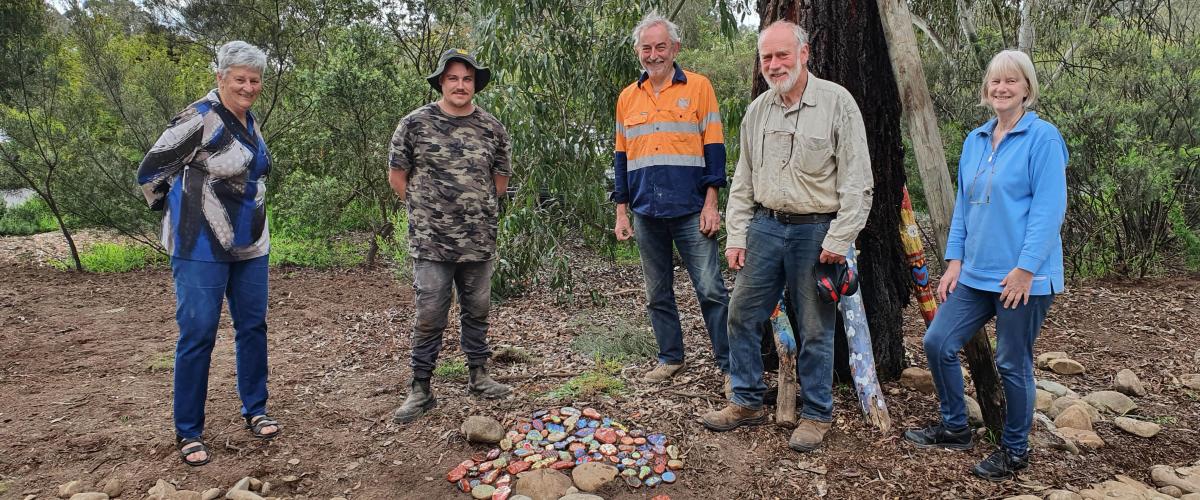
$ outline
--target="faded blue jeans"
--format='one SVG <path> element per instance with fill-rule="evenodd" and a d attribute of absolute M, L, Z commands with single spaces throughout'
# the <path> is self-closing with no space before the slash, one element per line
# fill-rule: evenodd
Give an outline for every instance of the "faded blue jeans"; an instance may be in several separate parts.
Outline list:
<path fill-rule="evenodd" d="M 1021 455 L 1027 451 L 1029 434 L 1032 424 L 1036 395 L 1033 366 L 1034 344 L 1053 299 L 1053 295 L 1035 295 L 1029 297 L 1029 302 L 1014 309 L 1004 309 L 999 293 L 980 290 L 959 283 L 940 308 L 922 340 L 939 400 L 943 426 L 954 430 L 967 428 L 968 418 L 965 407 L 963 381 L 958 353 L 969 340 L 994 316 L 996 320 L 996 364 L 1003 383 L 1006 403 L 1006 415 L 1000 444 L 1012 454 Z"/>
<path fill-rule="evenodd" d="M 699 230 L 699 213 L 686 216 L 667 218 L 648 217 L 634 213 L 633 225 L 638 245 L 648 301 L 647 310 L 659 349 L 658 361 L 667 364 L 678 364 L 684 361 L 684 343 L 673 285 L 674 281 L 673 246 L 677 248 L 693 284 L 712 346 L 715 359 L 722 373 L 729 373 L 727 326 L 729 297 L 720 272 L 719 245 L 716 239 L 704 236 Z"/>
<path fill-rule="evenodd" d="M 416 318 L 413 325 L 410 364 L 415 379 L 430 379 L 435 368 L 438 356 L 442 347 L 443 333 L 447 326 L 452 293 L 456 290 L 460 309 L 460 347 L 466 356 L 469 368 L 483 366 L 492 355 L 485 336 L 489 327 L 490 289 L 495 260 L 476 262 L 449 262 L 413 259 L 414 272 L 413 283 Z"/>
<path fill-rule="evenodd" d="M 268 366 L 266 317 L 268 305 L 268 255 L 237 262 L 206 262 L 173 257 L 171 263 L 177 300 L 176 317 L 179 329 L 174 368 L 174 418 L 177 437 L 183 438 L 199 438 L 204 430 L 205 407 L 212 350 L 216 341 L 223 300 L 227 298 L 234 329 L 237 390 L 242 402 L 241 414 L 248 417 L 266 414 Z"/>
<path fill-rule="evenodd" d="M 748 225 L 745 264 L 736 279 L 730 306 L 729 340 L 734 404 L 751 409 L 761 409 L 766 386 L 762 378 L 763 366 L 761 352 L 762 334 L 760 325 L 769 318 L 786 286 L 799 328 L 796 333 L 798 346 L 797 371 L 803 394 L 802 418 L 823 422 L 831 422 L 833 405 L 832 393 L 834 334 L 836 323 L 836 305 L 821 302 L 812 273 L 821 251 L 821 244 L 829 228 L 829 222 L 806 224 L 785 224 L 757 212 Z"/>

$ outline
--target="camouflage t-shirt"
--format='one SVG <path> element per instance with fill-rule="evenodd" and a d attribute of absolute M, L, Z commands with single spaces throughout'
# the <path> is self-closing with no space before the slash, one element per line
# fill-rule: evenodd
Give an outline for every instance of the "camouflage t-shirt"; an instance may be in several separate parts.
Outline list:
<path fill-rule="evenodd" d="M 498 202 L 492 175 L 511 176 L 509 136 L 504 127 L 494 116 L 477 106 L 470 115 L 460 117 L 448 115 L 434 102 L 412 112 L 400 121 L 392 138 L 389 155 L 389 168 L 409 171 L 406 195 L 409 219 L 408 231 L 412 258 L 450 262 L 475 262 L 491 260 L 495 256 L 498 221 Z"/>

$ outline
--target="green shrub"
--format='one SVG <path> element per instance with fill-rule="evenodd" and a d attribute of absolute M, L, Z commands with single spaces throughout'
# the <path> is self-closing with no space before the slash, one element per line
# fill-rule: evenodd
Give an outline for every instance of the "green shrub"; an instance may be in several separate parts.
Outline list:
<path fill-rule="evenodd" d="M 286 232 L 272 232 L 271 239 L 270 265 L 275 266 L 291 265 L 295 266 L 315 268 L 347 267 L 359 265 L 363 262 L 366 251 L 366 244 L 361 242 L 339 241 L 326 241 L 318 239 L 307 239 L 295 237 Z"/>
<path fill-rule="evenodd" d="M 58 226 L 52 213 L 44 201 L 35 197 L 22 204 L 0 210 L 0 235 L 30 235 L 57 230 Z"/>
<path fill-rule="evenodd" d="M 164 263 L 168 260 L 162 255 L 143 245 L 129 244 L 98 243 L 91 246 L 79 256 L 85 271 L 103 273 L 120 273 L 144 268 L 152 265 Z"/>

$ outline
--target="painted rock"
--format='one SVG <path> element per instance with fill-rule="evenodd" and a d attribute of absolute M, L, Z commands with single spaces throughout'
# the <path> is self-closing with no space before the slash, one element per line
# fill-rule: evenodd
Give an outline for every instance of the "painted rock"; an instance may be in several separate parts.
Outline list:
<path fill-rule="evenodd" d="M 563 441 L 567 436 L 565 432 L 551 432 L 545 439 L 551 442 L 555 442 Z"/>
<path fill-rule="evenodd" d="M 617 446 L 618 450 L 628 453 L 630 453 L 636 451 L 636 448 L 630 445 L 619 445 Z"/>
<path fill-rule="evenodd" d="M 522 423 L 517 429 L 519 433 L 524 434 L 532 430 L 532 425 L 529 423 Z"/>
<path fill-rule="evenodd" d="M 635 464 L 640 467 L 641 466 L 646 466 L 648 465 L 648 461 L 646 459 L 642 458 L 640 459 L 635 460 Z"/>
<path fill-rule="evenodd" d="M 588 427 L 591 428 L 598 428 L 600 424 L 600 422 L 596 420 L 592 420 L 588 422 Z"/>
<path fill-rule="evenodd" d="M 563 420 L 561 416 L 557 415 L 554 415 L 550 417 L 550 421 L 554 423 L 555 424 L 560 424 Z"/>
<path fill-rule="evenodd" d="M 567 447 L 569 443 L 566 441 L 560 441 L 553 443 L 553 448 L 557 450 L 566 450 Z"/>
<path fill-rule="evenodd" d="M 470 485 L 472 489 L 477 486 L 478 486 L 483 483 L 481 481 L 477 479 L 472 479 L 474 480 L 470 480 L 469 485 Z"/>
<path fill-rule="evenodd" d="M 460 479 L 457 484 L 458 489 L 464 493 L 468 493 L 471 491 L 472 487 L 470 483 L 467 479 Z"/>
<path fill-rule="evenodd" d="M 640 429 L 635 429 L 628 432 L 631 437 L 637 438 L 644 437 L 645 435 L 644 431 Z"/>
<path fill-rule="evenodd" d="M 515 462 L 509 465 L 506 470 L 509 474 L 514 475 L 518 474 L 529 469 L 532 463 L 529 462 L 522 461 L 518 462 Z"/>
<path fill-rule="evenodd" d="M 635 488 L 639 488 L 642 486 L 642 482 L 636 476 L 632 476 L 626 475 L 624 478 L 625 483 L 629 486 Z"/>
<path fill-rule="evenodd" d="M 656 474 L 662 474 L 666 471 L 666 467 L 665 463 L 656 463 L 653 467 L 653 472 Z"/>
<path fill-rule="evenodd" d="M 544 416 L 549 413 L 548 410 L 540 410 L 535 412 L 531 415 L 533 419 L 538 419 Z"/>
<path fill-rule="evenodd" d="M 537 430 L 531 430 L 526 436 L 527 440 L 533 443 L 539 442 L 543 440 L 543 435 Z"/>
<path fill-rule="evenodd" d="M 460 465 L 454 468 L 448 473 L 446 477 L 448 481 L 453 483 L 462 480 L 465 476 L 467 472 L 467 468 Z"/>
<path fill-rule="evenodd" d="M 666 471 L 661 474 L 662 481 L 666 483 L 674 483 L 676 480 L 676 474 L 671 471 Z"/>
<path fill-rule="evenodd" d="M 506 486 L 496 488 L 492 495 L 491 500 L 508 500 L 511 493 L 511 489 L 507 486 Z"/>
<path fill-rule="evenodd" d="M 637 469 L 633 468 L 626 468 L 621 471 L 621 475 L 626 476 L 632 476 L 636 477 L 637 473 L 638 473 Z"/>
<path fill-rule="evenodd" d="M 511 475 L 507 474 L 503 474 L 496 480 L 495 487 L 499 488 L 510 486 L 512 479 Z"/>
<path fill-rule="evenodd" d="M 595 430 L 591 428 L 583 428 L 575 431 L 575 436 L 582 438 L 589 438 L 593 436 Z"/>
<path fill-rule="evenodd" d="M 611 455 L 606 457 L 609 462 L 615 463 L 619 463 L 620 459 L 615 456 Z"/>
<path fill-rule="evenodd" d="M 560 407 L 560 413 L 564 415 L 580 415 L 580 410 L 573 407 L 566 406 L 568 407 Z"/>
<path fill-rule="evenodd" d="M 666 466 L 672 470 L 678 470 L 684 467 L 684 463 L 680 460 L 669 460 Z"/>
<path fill-rule="evenodd" d="M 611 456 L 617 454 L 617 447 L 611 444 L 604 444 L 599 446 L 599 450 L 601 454 Z"/>
<path fill-rule="evenodd" d="M 568 445 L 568 450 L 573 452 L 579 450 L 586 450 L 587 446 L 580 442 L 575 442 Z"/>
<path fill-rule="evenodd" d="M 596 409 L 588 407 L 582 410 L 582 415 L 590 419 L 600 419 L 601 417 L 600 413 Z"/>
<path fill-rule="evenodd" d="M 575 465 L 573 461 L 558 461 L 551 464 L 549 468 L 556 470 L 563 470 L 572 468 Z"/>
<path fill-rule="evenodd" d="M 630 458 L 625 458 L 621 460 L 621 464 L 628 466 L 634 465 L 636 462 L 634 459 Z"/>
<path fill-rule="evenodd" d="M 574 429 L 578 425 L 579 419 L 579 415 L 572 415 L 565 420 L 564 419 L 563 425 L 565 429 L 569 431 Z"/>
<path fill-rule="evenodd" d="M 645 445 L 647 442 L 646 438 L 642 437 L 636 437 L 634 438 L 633 438 L 635 446 L 636 445 Z"/>
<path fill-rule="evenodd" d="M 591 462 L 592 458 L 588 456 L 581 456 L 576 458 L 574 462 L 576 466 Z"/>
<path fill-rule="evenodd" d="M 540 453 L 536 453 L 538 454 L 532 454 L 528 456 L 523 459 L 524 462 L 534 463 L 541 460 L 543 458 Z"/>
<path fill-rule="evenodd" d="M 481 482 L 484 484 L 493 484 L 498 478 L 502 470 L 497 469 L 493 469 L 481 478 Z"/>
<path fill-rule="evenodd" d="M 552 433 L 559 432 L 565 432 L 565 428 L 563 425 L 556 423 L 551 423 L 546 425 L 546 430 Z"/>
<path fill-rule="evenodd" d="M 610 444 L 616 442 L 617 438 L 616 434 L 614 430 L 610 428 L 600 428 L 595 431 L 594 435 L 597 440 L 603 443 Z"/>
<path fill-rule="evenodd" d="M 638 470 L 638 475 L 639 479 L 644 479 L 650 475 L 651 471 L 650 467 L 646 466 L 641 466 Z"/>
<path fill-rule="evenodd" d="M 613 426 L 613 422 L 611 418 L 607 417 L 603 417 L 601 420 L 603 428 L 604 427 L 611 427 Z"/>
<path fill-rule="evenodd" d="M 507 466 L 508 462 L 507 457 L 500 457 L 492 462 L 492 469 L 502 469 Z"/>
<path fill-rule="evenodd" d="M 478 452 L 473 454 L 471 458 L 474 462 L 479 463 L 488 460 L 485 452 Z"/>
<path fill-rule="evenodd" d="M 557 457 L 559 461 L 569 461 L 573 460 L 573 456 L 571 453 L 564 451 L 559 451 Z"/>
<path fill-rule="evenodd" d="M 660 446 L 665 445 L 666 441 L 666 437 L 662 434 L 652 434 L 647 437 L 648 441 L 653 444 Z"/>
<path fill-rule="evenodd" d="M 668 455 L 671 459 L 679 459 L 680 454 L 678 448 L 674 445 L 670 445 L 666 447 L 666 451 Z"/>
<path fill-rule="evenodd" d="M 512 449 L 513 445 L 513 441 L 510 437 L 506 437 L 499 442 L 500 449 L 504 451 L 508 451 Z"/>
<path fill-rule="evenodd" d="M 513 455 L 519 458 L 524 457 L 530 455 L 533 451 L 524 448 L 520 448 L 513 451 Z"/>
<path fill-rule="evenodd" d="M 479 500 L 490 500 L 495 490 L 495 488 L 489 485 L 484 484 L 473 488 L 471 492 L 472 498 Z"/>
<path fill-rule="evenodd" d="M 656 487 L 663 480 L 658 476 L 650 476 L 643 481 L 647 487 Z"/>
<path fill-rule="evenodd" d="M 642 454 L 636 451 L 633 452 L 629 454 L 630 458 L 637 459 L 638 459 L 642 458 Z"/>
<path fill-rule="evenodd" d="M 558 452 L 553 450 L 545 450 L 540 453 L 541 458 L 555 458 L 558 456 Z"/>
<path fill-rule="evenodd" d="M 540 420 L 533 420 L 532 423 L 533 428 L 537 430 L 537 431 L 541 431 L 545 429 L 545 427 L 544 423 Z"/>
<path fill-rule="evenodd" d="M 634 445 L 634 439 L 630 437 L 627 436 L 619 438 L 622 445 Z"/>
<path fill-rule="evenodd" d="M 485 473 L 491 470 L 493 466 L 492 462 L 483 462 L 476 468 L 477 472 Z"/>

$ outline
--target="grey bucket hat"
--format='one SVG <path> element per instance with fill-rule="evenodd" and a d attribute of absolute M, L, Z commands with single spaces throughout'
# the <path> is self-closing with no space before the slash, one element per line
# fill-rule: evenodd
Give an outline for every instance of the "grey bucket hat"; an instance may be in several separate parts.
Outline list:
<path fill-rule="evenodd" d="M 452 48 L 443 53 L 438 63 L 437 69 L 427 77 L 427 80 L 434 90 L 440 93 L 441 89 L 440 78 L 450 61 L 454 60 L 458 60 L 471 67 L 475 70 L 475 92 L 480 92 L 486 87 L 490 80 L 491 74 L 488 68 L 480 65 L 471 54 L 462 49 Z"/>

